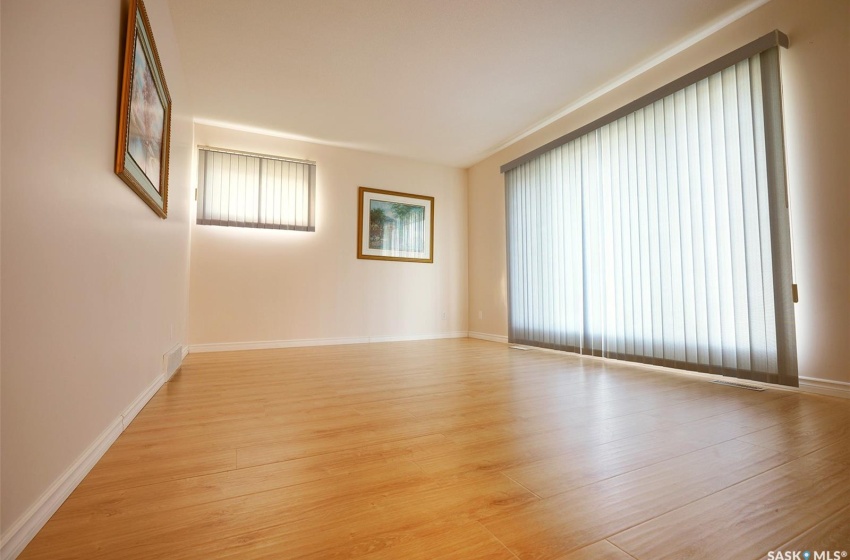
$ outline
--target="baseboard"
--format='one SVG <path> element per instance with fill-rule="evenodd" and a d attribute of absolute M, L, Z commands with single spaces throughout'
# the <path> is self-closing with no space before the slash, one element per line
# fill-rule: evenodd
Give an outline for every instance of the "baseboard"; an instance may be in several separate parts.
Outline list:
<path fill-rule="evenodd" d="M 151 398 L 164 383 L 164 375 L 159 375 L 106 429 L 38 499 L 10 528 L 2 537 L 0 548 L 0 560 L 12 560 L 18 556 L 58 509 Z"/>
<path fill-rule="evenodd" d="M 850 383 L 838 381 L 806 377 L 801 376 L 799 379 L 799 388 L 802 391 L 843 398 L 850 398 Z"/>
<path fill-rule="evenodd" d="M 378 343 L 453 338 L 465 338 L 469 334 L 465 331 L 414 335 L 389 336 L 355 337 L 327 338 L 317 339 L 296 339 L 269 341 L 224 343 L 193 344 L 189 346 L 189 353 L 198 353 L 249 350 L 272 349 L 319 346 Z"/>
<path fill-rule="evenodd" d="M 507 344 L 509 342 L 507 336 L 496 335 L 485 333 L 471 331 L 468 333 L 468 337 L 478 339 L 501 343 Z"/>
<path fill-rule="evenodd" d="M 455 338 L 467 338 L 468 334 L 468 331 L 458 331 L 452 332 L 419 335 L 397 336 L 379 336 L 369 337 L 369 343 L 392 342 L 428 340 Z"/>
<path fill-rule="evenodd" d="M 124 412 L 121 417 L 124 430 L 127 427 L 148 402 L 167 380 L 165 374 L 160 374 L 151 385 L 142 392 Z"/>

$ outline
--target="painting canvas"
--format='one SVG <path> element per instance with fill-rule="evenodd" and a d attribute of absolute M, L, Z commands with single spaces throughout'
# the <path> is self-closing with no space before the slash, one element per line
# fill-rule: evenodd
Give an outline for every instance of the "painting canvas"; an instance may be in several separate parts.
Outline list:
<path fill-rule="evenodd" d="M 409 252 L 420 252 L 424 251 L 425 242 L 424 238 L 425 230 L 425 207 L 421 205 L 415 205 L 377 200 L 372 199 L 370 203 L 369 224 L 369 245 L 370 249 L 395 250 Z"/>
<path fill-rule="evenodd" d="M 429 197 L 361 187 L 359 193 L 359 225 L 358 258 L 418 262 L 433 262 L 433 197 Z"/>
<path fill-rule="evenodd" d="M 137 37 L 136 41 L 132 85 L 130 100 L 130 113 L 128 139 L 128 152 L 159 193 L 160 190 L 161 150 L 165 116 L 165 109 L 159 97 L 150 64 L 147 59 L 141 40 Z"/>
<path fill-rule="evenodd" d="M 142 0 L 131 0 L 125 47 L 124 70 L 116 163 L 116 172 L 154 212 L 164 219 L 167 215 L 169 142 L 170 132 L 171 102 L 151 29 Z"/>

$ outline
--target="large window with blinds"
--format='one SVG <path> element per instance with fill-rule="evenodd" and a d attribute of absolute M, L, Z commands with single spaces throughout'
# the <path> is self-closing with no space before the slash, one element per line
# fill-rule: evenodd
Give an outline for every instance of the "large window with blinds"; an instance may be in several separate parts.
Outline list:
<path fill-rule="evenodd" d="M 315 231 L 315 197 L 316 167 L 315 162 L 201 146 L 199 153 L 197 224 L 243 227 Z"/>
<path fill-rule="evenodd" d="M 589 126 L 505 166 L 509 292 L 509 337 L 512 342 L 797 386 L 789 221 L 786 191 L 779 74 L 779 45 L 787 46 L 787 37 L 776 31 Z"/>

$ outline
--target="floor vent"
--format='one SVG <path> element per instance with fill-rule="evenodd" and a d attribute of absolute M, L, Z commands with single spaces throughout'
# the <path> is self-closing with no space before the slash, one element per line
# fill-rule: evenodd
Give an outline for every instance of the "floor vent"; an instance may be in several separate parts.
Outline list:
<path fill-rule="evenodd" d="M 178 344 L 167 353 L 163 357 L 164 374 L 165 374 L 166 381 L 170 380 L 182 364 L 183 354 L 183 350 L 182 345 Z"/>
<path fill-rule="evenodd" d="M 511 349 L 526 351 L 530 350 L 531 349 L 527 347 L 517 346 L 514 345 L 509 347 Z"/>
<path fill-rule="evenodd" d="M 726 381 L 717 380 L 711 382 L 715 384 L 733 387 L 745 389 L 755 391 L 765 391 L 765 388 L 760 387 L 741 383 Z"/>

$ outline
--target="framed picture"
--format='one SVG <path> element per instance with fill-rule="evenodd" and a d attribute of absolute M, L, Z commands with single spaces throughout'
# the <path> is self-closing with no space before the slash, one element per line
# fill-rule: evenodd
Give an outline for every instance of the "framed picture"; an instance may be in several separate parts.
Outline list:
<path fill-rule="evenodd" d="M 360 187 L 358 195 L 358 258 L 429 263 L 433 263 L 433 248 L 434 198 L 432 197 Z"/>
<path fill-rule="evenodd" d="M 126 36 L 115 171 L 159 217 L 166 218 L 168 201 L 168 173 L 171 112 L 171 100 L 166 84 L 147 14 L 142 0 L 130 0 L 128 23 Z"/>

